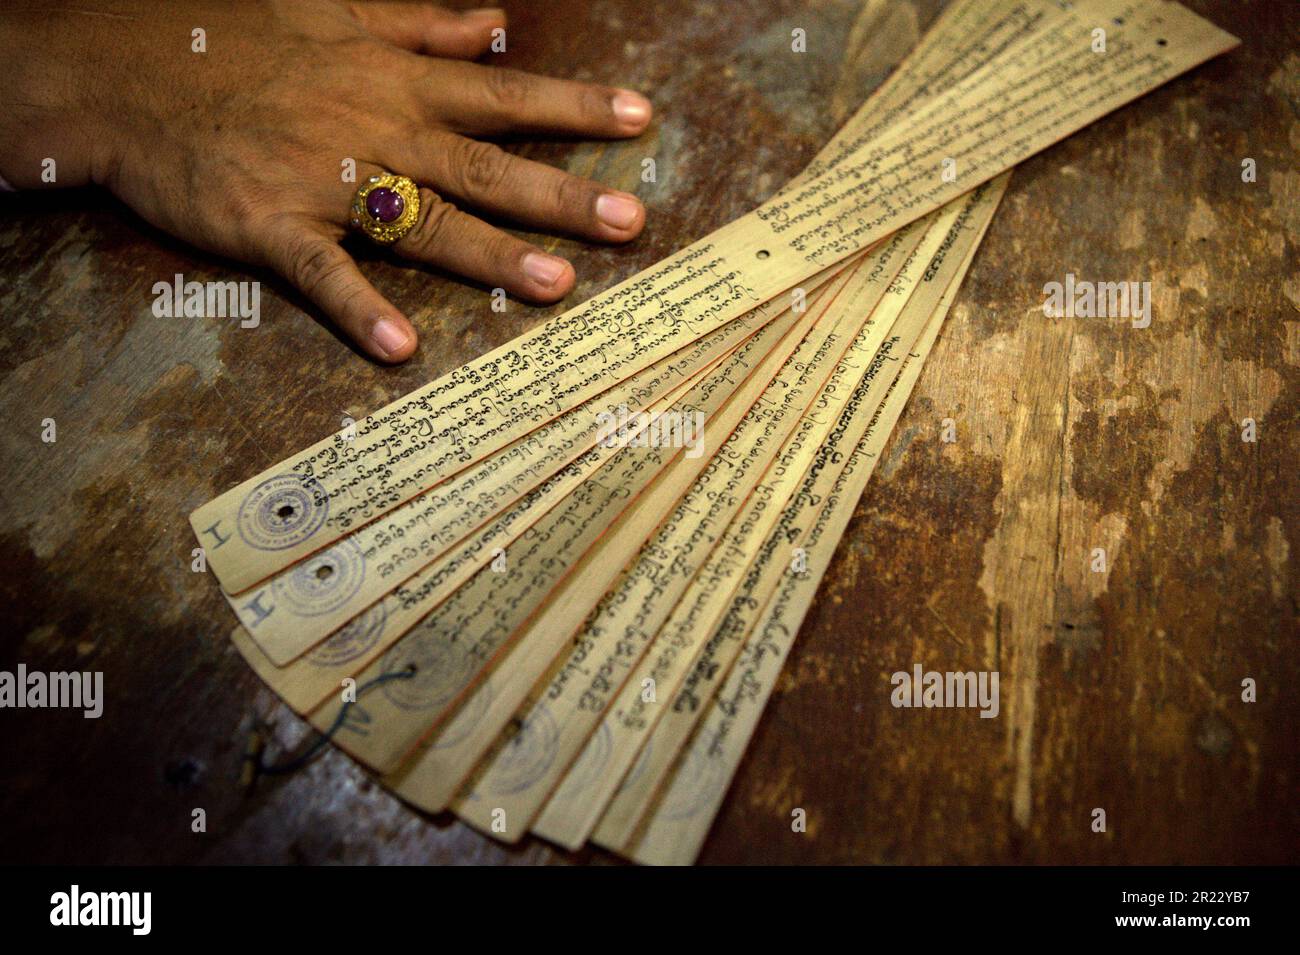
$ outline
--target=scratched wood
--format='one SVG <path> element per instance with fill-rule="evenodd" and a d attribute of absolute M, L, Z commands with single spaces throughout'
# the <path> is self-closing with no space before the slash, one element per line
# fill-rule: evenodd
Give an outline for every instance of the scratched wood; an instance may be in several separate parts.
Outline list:
<path fill-rule="evenodd" d="M 1297 363 L 1300 359 L 1300 22 L 1283 2 L 1190 2 L 1244 45 L 1020 166 L 883 463 L 848 531 L 700 860 L 704 862 L 1295 862 L 1299 859 L 1297 606 Z M 411 812 L 335 751 L 297 775 L 240 787 L 240 757 L 257 722 L 288 745 L 307 731 L 260 683 L 228 644 L 229 614 L 211 579 L 190 572 L 189 510 L 301 446 L 557 313 L 516 304 L 493 314 L 485 289 L 371 258 L 364 268 L 419 325 L 424 343 L 409 366 L 381 370 L 358 357 L 266 274 L 260 327 L 152 316 L 150 286 L 179 272 L 196 281 L 250 277 L 239 267 L 178 246 L 100 195 L 0 198 L 0 399 L 10 421 L 0 433 L 0 668 L 102 669 L 107 699 L 101 720 L 59 711 L 1 711 L 0 860 L 160 862 L 609 862 L 598 850 L 566 855 L 535 840 L 504 848 L 453 820 Z M 564 3 L 561 11 L 511 3 L 510 65 L 646 89 L 659 111 L 650 133 L 629 144 L 527 143 L 510 148 L 639 193 L 651 209 L 646 236 L 619 250 L 545 239 L 578 267 L 577 302 L 750 209 L 796 172 L 915 41 L 940 5 L 930 2 L 694 4 Z M 990 721 L 968 710 L 894 710 L 888 676 L 916 662 L 930 669 L 999 669 L 1003 711 Z M 1044 319 L 1042 285 L 1070 273 L 1092 281 L 1151 281 L 1156 304 L 1150 329 L 1106 319 Z M 638 181 L 643 157 L 657 159 L 658 183 Z M 789 52 L 794 27 L 808 31 L 809 53 Z M 57 443 L 39 442 L 44 417 L 58 421 Z M 207 810 L 207 834 L 189 831 L 193 808 Z M 1258 703 L 1239 701 L 1243 678 L 1258 682 Z M 792 808 L 807 810 L 808 832 L 790 832 Z M 1239 440 L 1244 417 L 1258 421 L 1258 442 Z M 1240 181 L 1244 157 L 1257 160 L 1258 182 Z M 1107 833 L 1091 831 L 1093 809 L 1107 810 Z M 1107 549 L 1106 573 L 1090 570 L 1095 547 Z M 940 441 L 943 418 L 956 424 L 956 442 Z"/>

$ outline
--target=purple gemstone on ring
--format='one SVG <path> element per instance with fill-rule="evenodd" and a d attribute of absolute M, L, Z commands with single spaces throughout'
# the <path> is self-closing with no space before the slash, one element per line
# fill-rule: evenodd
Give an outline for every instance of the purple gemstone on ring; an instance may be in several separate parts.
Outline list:
<path fill-rule="evenodd" d="M 380 222 L 387 223 L 393 222 L 401 216 L 405 207 L 405 202 L 401 195 L 395 191 L 386 187 L 379 187 L 369 192 L 366 198 L 366 211 L 374 219 Z"/>

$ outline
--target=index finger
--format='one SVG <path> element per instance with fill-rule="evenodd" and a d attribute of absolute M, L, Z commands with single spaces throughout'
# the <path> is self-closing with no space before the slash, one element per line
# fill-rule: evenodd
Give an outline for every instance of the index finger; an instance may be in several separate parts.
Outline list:
<path fill-rule="evenodd" d="M 351 11 L 369 33 L 400 48 L 425 55 L 473 59 L 488 51 L 493 38 L 493 31 L 507 26 L 505 12 L 496 8 L 460 12 L 450 11 L 429 3 L 391 2 L 384 0 L 350 3 Z"/>
<path fill-rule="evenodd" d="M 623 138 L 637 135 L 647 127 L 653 111 L 649 100 L 635 91 L 540 76 L 511 69 L 461 62 L 440 61 L 423 94 L 439 122 L 456 131 L 472 135 L 490 135 L 506 133 L 562 133 L 594 138 Z"/>

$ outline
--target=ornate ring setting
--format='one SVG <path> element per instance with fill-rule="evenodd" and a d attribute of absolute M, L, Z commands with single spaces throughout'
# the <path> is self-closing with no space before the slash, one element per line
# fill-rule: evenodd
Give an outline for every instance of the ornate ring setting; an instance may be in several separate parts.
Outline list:
<path fill-rule="evenodd" d="M 356 190 L 350 212 L 350 224 L 375 242 L 384 245 L 392 244 L 408 233 L 414 225 L 419 214 L 420 200 L 417 185 L 407 177 L 384 173 L 370 177 Z"/>

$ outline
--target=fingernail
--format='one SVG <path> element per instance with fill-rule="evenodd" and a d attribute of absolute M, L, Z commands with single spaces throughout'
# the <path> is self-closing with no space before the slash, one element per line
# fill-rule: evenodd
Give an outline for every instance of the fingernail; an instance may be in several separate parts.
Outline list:
<path fill-rule="evenodd" d="M 605 193 L 598 197 L 595 207 L 597 217 L 605 224 L 615 229 L 624 230 L 632 227 L 639 214 L 641 206 L 638 200 L 630 196 L 611 193 Z"/>
<path fill-rule="evenodd" d="M 651 104 L 646 98 L 639 94 L 631 91 L 621 90 L 615 94 L 612 100 L 612 107 L 616 117 L 622 124 L 630 126 L 639 127 L 647 123 L 651 114 Z"/>
<path fill-rule="evenodd" d="M 553 287 L 567 269 L 567 262 L 561 258 L 538 252 L 530 252 L 524 257 L 523 268 L 526 275 L 534 281 L 547 287 Z"/>
<path fill-rule="evenodd" d="M 409 344 L 410 334 L 403 326 L 393 319 L 385 318 L 380 318 L 373 326 L 370 333 L 372 340 L 385 355 L 391 358 L 401 354 Z"/>

